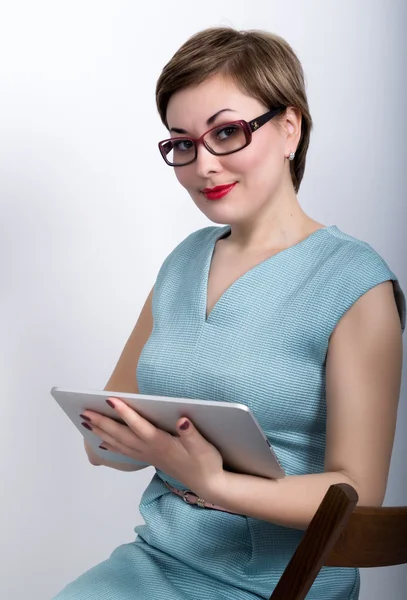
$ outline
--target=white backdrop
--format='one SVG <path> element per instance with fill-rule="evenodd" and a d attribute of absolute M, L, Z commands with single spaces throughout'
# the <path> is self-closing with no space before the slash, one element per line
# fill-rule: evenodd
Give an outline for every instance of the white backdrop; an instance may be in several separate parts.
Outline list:
<path fill-rule="evenodd" d="M 0 597 L 9 600 L 45 600 L 86 569 L 105 558 L 119 544 L 133 539 L 133 527 L 141 521 L 137 504 L 153 470 L 130 474 L 88 465 L 79 435 L 48 393 L 52 385 L 103 389 L 166 255 L 190 232 L 211 224 L 197 209 L 160 157 L 155 143 L 166 135 L 155 108 L 154 87 L 162 67 L 188 36 L 209 25 L 231 25 L 240 29 L 264 28 L 284 36 L 298 53 L 306 72 L 310 105 L 315 124 L 300 201 L 311 217 L 368 241 L 384 257 L 407 291 L 405 226 L 407 221 L 404 185 L 407 94 L 405 72 L 407 5 L 404 0 L 292 1 L 250 0 L 154 1 L 143 4 L 128 0 L 13 1 L 0 3 L 0 235 L 1 289 L 0 293 L 2 412 L 0 423 L 0 532 Z M 407 413 L 405 368 L 398 425 L 386 504 L 407 504 Z M 403 599 L 407 583 L 405 566 L 362 573 L 362 599 Z"/>

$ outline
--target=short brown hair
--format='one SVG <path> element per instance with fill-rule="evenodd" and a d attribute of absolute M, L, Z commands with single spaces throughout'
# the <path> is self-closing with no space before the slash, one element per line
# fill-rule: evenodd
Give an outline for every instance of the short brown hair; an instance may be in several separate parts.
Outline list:
<path fill-rule="evenodd" d="M 203 30 L 188 39 L 178 50 L 164 68 L 157 82 L 156 89 L 156 102 L 162 122 L 168 128 L 166 114 L 169 101 L 173 93 L 192 85 L 197 85 L 213 75 L 221 74 L 230 78 L 241 90 L 260 101 L 271 109 L 282 105 L 295 107 L 301 111 L 302 116 L 301 137 L 294 160 L 290 164 L 292 182 L 297 193 L 304 174 L 307 153 L 312 125 L 305 89 L 304 75 L 301 63 L 290 45 L 281 37 L 264 31 L 254 30 L 240 31 L 227 27 L 216 27 Z"/>

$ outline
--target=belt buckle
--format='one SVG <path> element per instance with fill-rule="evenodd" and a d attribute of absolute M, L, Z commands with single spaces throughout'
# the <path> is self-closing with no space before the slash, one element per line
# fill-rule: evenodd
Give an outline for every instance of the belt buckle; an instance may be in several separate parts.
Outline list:
<path fill-rule="evenodd" d="M 187 490 L 183 492 L 183 500 L 187 503 L 191 505 L 197 505 L 201 508 L 206 508 L 205 505 L 205 500 L 199 497 L 194 493 L 188 490 Z M 188 500 L 188 494 L 190 494 L 196 498 L 195 502 L 192 502 Z"/>
<path fill-rule="evenodd" d="M 192 491 L 187 490 L 183 492 L 183 496 L 182 497 L 184 501 L 188 504 L 194 504 L 194 502 L 190 502 L 188 499 L 188 495 L 191 494 L 195 496 Z"/>

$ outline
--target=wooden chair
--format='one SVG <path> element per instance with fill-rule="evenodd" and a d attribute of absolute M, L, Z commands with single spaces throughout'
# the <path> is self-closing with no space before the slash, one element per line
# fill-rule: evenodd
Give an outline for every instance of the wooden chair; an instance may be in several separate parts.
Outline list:
<path fill-rule="evenodd" d="M 380 567 L 407 563 L 407 507 L 357 507 L 358 496 L 354 488 L 346 484 L 335 484 L 330 487 L 308 527 L 297 549 L 286 568 L 269 600 L 304 600 L 322 566 L 343 567 Z"/>

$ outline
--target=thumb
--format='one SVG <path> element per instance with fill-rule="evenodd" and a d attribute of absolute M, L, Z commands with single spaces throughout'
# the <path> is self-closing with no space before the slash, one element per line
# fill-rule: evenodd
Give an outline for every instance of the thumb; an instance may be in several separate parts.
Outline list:
<path fill-rule="evenodd" d="M 178 421 L 177 426 L 177 430 L 180 438 L 184 446 L 189 452 L 194 450 L 198 451 L 203 449 L 203 446 L 208 444 L 204 437 L 198 431 L 190 420 L 186 418 L 183 418 Z"/>

